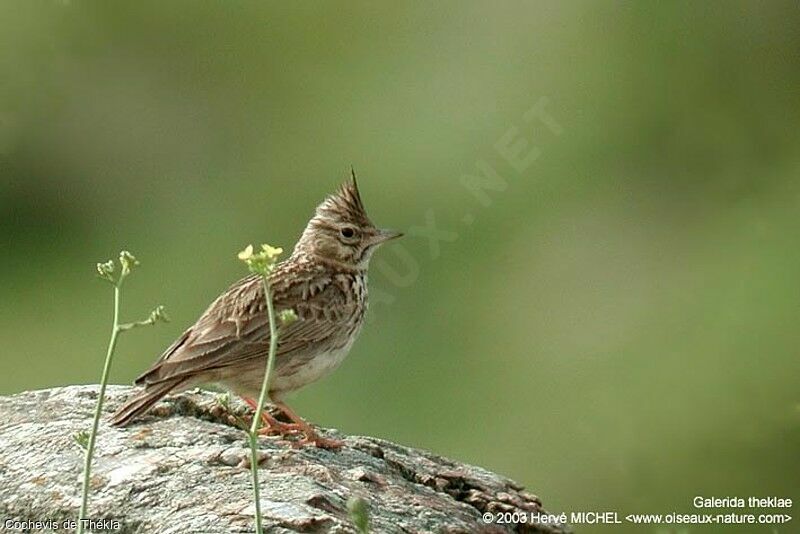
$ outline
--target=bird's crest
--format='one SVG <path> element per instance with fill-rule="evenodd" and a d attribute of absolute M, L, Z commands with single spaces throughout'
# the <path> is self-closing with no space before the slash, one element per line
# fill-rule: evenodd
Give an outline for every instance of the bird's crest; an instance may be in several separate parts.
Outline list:
<path fill-rule="evenodd" d="M 351 167 L 351 179 L 343 183 L 340 187 L 337 192 L 327 197 L 317 208 L 317 214 L 323 216 L 344 217 L 355 222 L 369 222 L 359 193 L 355 171 Z"/>

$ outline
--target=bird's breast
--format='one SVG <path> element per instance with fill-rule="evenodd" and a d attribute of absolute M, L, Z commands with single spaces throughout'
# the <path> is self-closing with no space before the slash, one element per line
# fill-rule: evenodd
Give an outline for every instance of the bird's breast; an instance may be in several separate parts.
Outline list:
<path fill-rule="evenodd" d="M 278 361 L 275 375 L 270 390 L 278 394 L 298 389 L 322 378 L 334 371 L 343 361 L 352 347 L 362 328 L 367 305 L 367 294 L 366 277 L 362 274 L 355 275 L 342 273 L 331 277 L 332 285 L 336 290 L 325 304 L 315 306 L 315 314 L 304 319 L 310 321 L 321 321 L 320 331 L 325 332 L 324 337 L 316 340 L 310 340 L 309 344 L 290 355 L 286 355 Z M 335 298 L 336 294 L 342 297 Z"/>
<path fill-rule="evenodd" d="M 349 352 L 355 338 L 354 336 L 346 345 L 340 348 L 317 352 L 304 361 L 298 361 L 296 365 L 287 365 L 278 370 L 271 385 L 271 391 L 278 392 L 286 392 L 296 390 L 316 381 L 332 373 L 343 361 Z"/>

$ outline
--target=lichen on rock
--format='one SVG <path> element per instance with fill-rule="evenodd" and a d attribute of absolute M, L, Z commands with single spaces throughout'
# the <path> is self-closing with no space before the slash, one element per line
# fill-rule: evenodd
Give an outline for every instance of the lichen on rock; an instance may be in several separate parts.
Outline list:
<path fill-rule="evenodd" d="M 503 512 L 544 513 L 540 500 L 514 482 L 486 470 L 371 437 L 347 436 L 324 429 L 323 434 L 345 440 L 344 448 L 334 451 L 309 447 L 296 448 L 274 437 L 260 438 L 261 503 L 265 526 L 269 532 L 313 532 L 356 533 L 347 508 L 348 499 L 361 496 L 368 505 L 371 533 L 430 532 L 568 532 L 567 526 L 530 523 L 511 525 L 484 524 L 482 514 Z M 253 531 L 254 511 L 249 473 L 249 453 L 246 434 L 232 423 L 236 419 L 220 407 L 215 394 L 197 390 L 165 398 L 152 413 L 136 424 L 120 429 L 101 423 L 93 470 L 90 518 L 117 522 L 120 528 L 95 532 L 136 533 L 225 533 Z M 84 453 L 72 436 L 89 427 L 98 386 L 70 386 L 0 397 L 0 519 L 24 521 L 65 521 L 75 519 L 80 502 L 80 480 Z M 128 387 L 110 386 L 105 411 L 111 413 L 133 390 Z"/>

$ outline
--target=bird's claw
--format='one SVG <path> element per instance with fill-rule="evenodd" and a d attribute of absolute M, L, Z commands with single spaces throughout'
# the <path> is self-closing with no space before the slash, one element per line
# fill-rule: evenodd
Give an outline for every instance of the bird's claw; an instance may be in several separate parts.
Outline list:
<path fill-rule="evenodd" d="M 291 442 L 293 447 L 298 448 L 307 445 L 314 445 L 315 447 L 330 450 L 334 450 L 342 448 L 346 443 L 342 440 L 331 438 L 325 438 L 314 433 L 311 436 L 307 435 L 299 440 Z"/>
<path fill-rule="evenodd" d="M 303 428 L 299 425 L 294 423 L 285 423 L 278 421 L 273 421 L 258 430 L 259 435 L 279 435 L 283 436 L 292 434 L 294 433 L 303 432 Z"/>
<path fill-rule="evenodd" d="M 259 435 L 274 436 L 279 436 L 283 438 L 293 438 L 281 440 L 295 448 L 299 448 L 303 446 L 310 445 L 325 449 L 332 450 L 339 449 L 344 446 L 344 441 L 320 436 L 312 428 L 294 423 L 284 423 L 280 422 L 276 425 L 265 426 L 258 431 Z M 300 439 L 293 439 L 296 435 Z"/>

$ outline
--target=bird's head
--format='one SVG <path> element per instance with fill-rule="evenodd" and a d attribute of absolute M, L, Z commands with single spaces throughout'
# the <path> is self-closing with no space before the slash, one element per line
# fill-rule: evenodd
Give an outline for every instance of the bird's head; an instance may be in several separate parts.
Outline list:
<path fill-rule="evenodd" d="M 359 193 L 355 172 L 351 170 L 351 179 L 343 184 L 337 192 L 327 197 L 316 209 L 315 215 L 309 222 L 295 248 L 295 253 L 301 252 L 305 254 L 334 261 L 356 269 L 366 269 L 372 255 L 378 246 L 392 239 L 402 236 L 401 232 L 377 228 L 368 218 Z"/>

